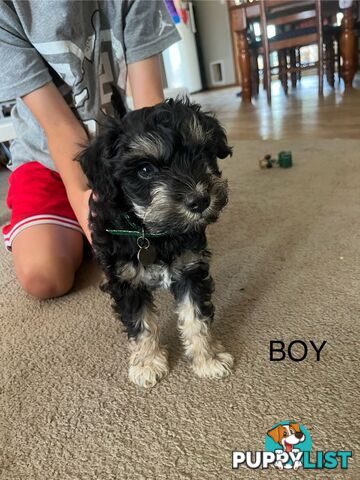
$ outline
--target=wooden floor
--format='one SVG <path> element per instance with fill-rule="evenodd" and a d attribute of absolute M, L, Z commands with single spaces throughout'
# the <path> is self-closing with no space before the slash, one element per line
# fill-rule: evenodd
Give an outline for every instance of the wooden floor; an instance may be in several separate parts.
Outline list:
<path fill-rule="evenodd" d="M 255 139 L 276 139 L 300 137 L 317 138 L 355 138 L 360 139 L 360 74 L 354 81 L 354 90 L 344 93 L 343 81 L 339 84 L 336 80 L 336 88 L 332 89 L 325 84 L 323 99 L 318 97 L 316 76 L 303 77 L 296 89 L 289 88 L 288 97 L 284 93 L 279 82 L 272 82 L 272 107 L 268 106 L 265 92 L 260 85 L 260 95 L 250 104 L 244 104 L 236 94 L 241 88 L 234 87 L 195 94 L 192 98 L 202 104 L 204 108 L 216 112 L 218 118 L 226 127 L 229 138 L 234 140 Z"/>

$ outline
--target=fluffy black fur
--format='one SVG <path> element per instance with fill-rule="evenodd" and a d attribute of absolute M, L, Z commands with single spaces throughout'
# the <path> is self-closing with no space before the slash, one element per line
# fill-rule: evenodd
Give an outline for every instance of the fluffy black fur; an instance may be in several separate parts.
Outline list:
<path fill-rule="evenodd" d="M 187 100 L 170 99 L 158 105 L 130 112 L 119 119 L 110 119 L 100 135 L 82 152 L 79 159 L 93 193 L 90 200 L 90 225 L 94 250 L 97 258 L 105 272 L 108 281 L 102 288 L 111 294 L 114 301 L 114 308 L 125 326 L 130 338 L 136 339 L 145 327 L 140 318 L 144 309 L 153 309 L 152 290 L 160 286 L 161 281 L 150 275 L 153 281 L 141 277 L 145 271 L 151 272 L 151 266 L 141 270 L 137 257 L 138 249 L 135 237 L 110 235 L 105 229 L 129 229 L 129 225 L 122 215 L 127 212 L 140 228 L 144 227 L 145 233 L 160 233 L 164 236 L 149 238 L 157 253 L 155 265 L 168 268 L 171 273 L 170 288 L 178 302 L 189 294 L 201 318 L 208 323 L 213 318 L 214 308 L 211 302 L 213 283 L 209 273 L 208 261 L 210 254 L 207 248 L 205 229 L 208 224 L 216 221 L 220 212 L 227 202 L 227 191 L 226 182 L 222 180 L 217 161 L 231 154 L 224 131 L 215 117 L 201 111 L 200 106 Z M 187 252 L 197 255 L 196 260 L 187 263 L 178 260 Z"/>

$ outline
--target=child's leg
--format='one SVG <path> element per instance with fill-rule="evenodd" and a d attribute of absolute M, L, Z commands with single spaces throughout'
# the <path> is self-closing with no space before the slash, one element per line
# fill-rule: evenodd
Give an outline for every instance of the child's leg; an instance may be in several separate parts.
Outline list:
<path fill-rule="evenodd" d="M 35 225 L 25 229 L 14 238 L 12 246 L 16 275 L 21 285 L 25 291 L 34 296 L 42 299 L 60 296 L 66 293 L 72 288 L 75 274 L 82 260 L 83 250 L 83 236 L 79 231 L 53 224 L 45 224 L 43 225 Z"/>
<path fill-rule="evenodd" d="M 9 179 L 9 189 L 6 203 L 11 211 L 10 223 L 2 228 L 6 247 L 13 252 L 16 274 L 21 285 L 27 292 L 36 297 L 47 298 L 59 296 L 68 292 L 73 285 L 75 273 L 81 263 L 83 252 L 83 236 L 81 228 L 69 203 L 64 186 L 59 174 L 43 166 L 37 162 L 29 162 L 14 170 Z"/>

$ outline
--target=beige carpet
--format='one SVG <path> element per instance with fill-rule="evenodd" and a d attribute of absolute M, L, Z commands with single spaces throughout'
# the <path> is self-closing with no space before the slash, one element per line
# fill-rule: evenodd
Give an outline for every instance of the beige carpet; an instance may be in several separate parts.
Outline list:
<path fill-rule="evenodd" d="M 140 391 L 128 382 L 126 338 L 110 307 L 109 298 L 97 288 L 99 276 L 91 262 L 82 268 L 74 292 L 61 299 L 39 302 L 24 295 L 17 284 L 12 270 L 10 254 L 0 248 L 0 356 L 0 480 L 94 480 L 181 479 L 208 480 L 284 478 L 291 472 L 231 470 L 231 450 L 262 450 L 266 431 L 278 420 L 295 419 L 303 423 L 312 434 L 314 450 L 354 450 L 349 471 L 299 472 L 295 478 L 320 479 L 359 479 L 359 385 L 360 243 L 359 224 L 360 202 L 360 141 L 314 141 L 237 142 L 233 158 L 222 162 L 224 170 L 230 181 L 231 201 L 218 224 L 210 229 L 209 238 L 214 254 L 212 271 L 217 283 L 215 299 L 217 310 L 215 332 L 237 360 L 233 376 L 221 381 L 206 381 L 195 378 L 183 357 L 176 332 L 173 304 L 167 294 L 161 294 L 161 321 L 163 338 L 171 347 L 171 373 L 152 391 Z M 271 339 L 328 341 L 317 363 L 313 350 L 302 363 L 269 362 L 269 343 Z M 295 167 L 289 170 L 276 169 L 263 171 L 258 170 L 257 158 L 267 152 L 275 153 L 289 147 L 293 152 Z"/>

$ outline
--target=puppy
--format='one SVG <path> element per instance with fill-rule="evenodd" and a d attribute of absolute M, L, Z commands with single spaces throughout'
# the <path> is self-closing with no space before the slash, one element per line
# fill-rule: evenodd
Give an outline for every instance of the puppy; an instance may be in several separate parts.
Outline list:
<path fill-rule="evenodd" d="M 79 159 L 92 191 L 90 202 L 90 224 L 94 252 L 108 279 L 101 289 L 111 294 L 114 302 L 113 308 L 123 323 L 128 335 L 130 347 L 129 378 L 138 386 L 151 387 L 169 372 L 166 351 L 159 341 L 159 332 L 152 292 L 159 287 L 170 289 L 176 300 L 179 328 L 186 355 L 191 362 L 193 370 L 199 377 L 218 378 L 229 374 L 233 363 L 233 357 L 211 338 L 210 325 L 214 316 L 214 307 L 211 300 L 213 282 L 209 272 L 210 253 L 207 247 L 205 231 L 208 224 L 215 222 L 228 199 L 226 180 L 222 180 L 217 161 L 232 154 L 224 130 L 213 116 L 201 111 L 200 106 L 187 100 L 170 99 L 160 104 L 127 113 L 120 119 L 110 119 L 103 131 L 81 154 Z"/>

